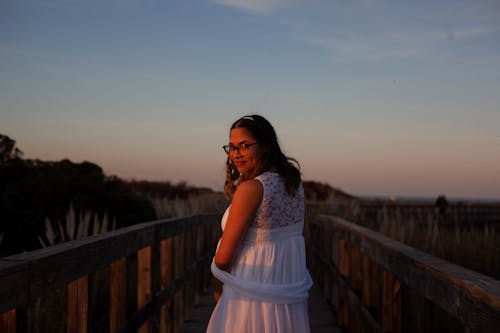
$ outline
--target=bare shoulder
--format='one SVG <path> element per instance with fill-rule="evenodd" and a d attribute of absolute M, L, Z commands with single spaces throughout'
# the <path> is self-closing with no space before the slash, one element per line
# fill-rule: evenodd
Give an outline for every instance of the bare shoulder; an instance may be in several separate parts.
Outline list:
<path fill-rule="evenodd" d="M 233 204 L 239 202 L 244 203 L 247 205 L 259 205 L 262 199 L 263 195 L 263 187 L 261 181 L 254 179 L 252 179 L 239 184 L 234 194 Z"/>

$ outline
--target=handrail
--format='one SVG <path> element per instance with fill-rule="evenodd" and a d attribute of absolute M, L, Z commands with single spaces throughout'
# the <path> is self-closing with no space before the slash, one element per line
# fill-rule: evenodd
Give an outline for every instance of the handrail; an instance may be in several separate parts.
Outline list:
<path fill-rule="evenodd" d="M 208 262 L 213 253 L 218 238 L 220 214 L 210 214 L 142 223 L 103 234 L 69 242 L 31 252 L 0 258 L 0 332 L 27 332 L 26 323 L 28 308 L 36 298 L 45 296 L 56 289 L 67 286 L 68 302 L 67 332 L 87 332 L 89 299 L 91 285 L 88 281 L 90 275 L 109 266 L 110 292 L 110 331 L 128 332 L 143 326 L 141 331 L 146 331 L 144 324 L 151 315 L 158 315 L 159 309 L 175 297 L 171 306 L 170 321 L 175 321 L 167 331 L 173 331 L 182 322 L 201 289 L 206 288 L 209 282 Z M 180 296 L 178 290 L 183 290 Z M 187 285 L 191 290 L 186 291 Z"/>
<path fill-rule="evenodd" d="M 403 317 L 413 325 L 412 331 L 429 331 L 430 309 L 434 306 L 446 312 L 464 327 L 481 332 L 497 332 L 500 327 L 500 281 L 456 265 L 403 244 L 374 231 L 332 216 L 320 215 L 310 222 L 311 236 L 311 263 L 313 275 L 338 316 L 340 326 L 355 331 L 384 332 L 401 332 Z"/>

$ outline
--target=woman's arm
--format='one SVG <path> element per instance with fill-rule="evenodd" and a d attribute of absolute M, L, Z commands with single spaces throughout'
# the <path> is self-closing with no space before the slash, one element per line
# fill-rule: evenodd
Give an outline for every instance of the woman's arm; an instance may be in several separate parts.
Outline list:
<path fill-rule="evenodd" d="M 229 272 L 231 268 L 232 262 L 237 251 L 239 245 L 244 236 L 248 226 L 254 219 L 263 197 L 263 187 L 259 180 L 252 179 L 239 184 L 234 194 L 227 222 L 221 238 L 220 243 L 215 255 L 214 262 L 218 268 Z"/>

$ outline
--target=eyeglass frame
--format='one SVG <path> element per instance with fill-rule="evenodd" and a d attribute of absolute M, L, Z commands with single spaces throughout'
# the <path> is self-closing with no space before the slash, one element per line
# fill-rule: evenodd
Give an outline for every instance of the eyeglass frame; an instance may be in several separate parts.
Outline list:
<path fill-rule="evenodd" d="M 242 154 L 246 154 L 251 146 L 258 144 L 260 142 L 255 142 L 253 143 L 241 143 L 236 146 L 231 144 L 227 144 L 222 146 L 222 147 L 226 154 L 228 154 L 228 156 L 231 152 L 239 152 Z"/>

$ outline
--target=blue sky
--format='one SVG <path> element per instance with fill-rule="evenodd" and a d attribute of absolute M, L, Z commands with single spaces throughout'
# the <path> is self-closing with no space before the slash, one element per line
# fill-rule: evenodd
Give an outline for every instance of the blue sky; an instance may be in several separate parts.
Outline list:
<path fill-rule="evenodd" d="M 238 0 L 0 0 L 0 132 L 14 138 L 27 157 L 54 160 L 92 161 L 102 166 L 106 173 L 126 178 L 179 181 L 221 189 L 223 180 L 225 156 L 220 146 L 227 142 L 229 125 L 241 115 L 255 113 L 264 115 L 274 124 L 286 153 L 300 160 L 304 178 L 325 182 L 354 194 L 483 197 L 500 197 L 500 2 L 493 0 L 414 1 Z"/>

